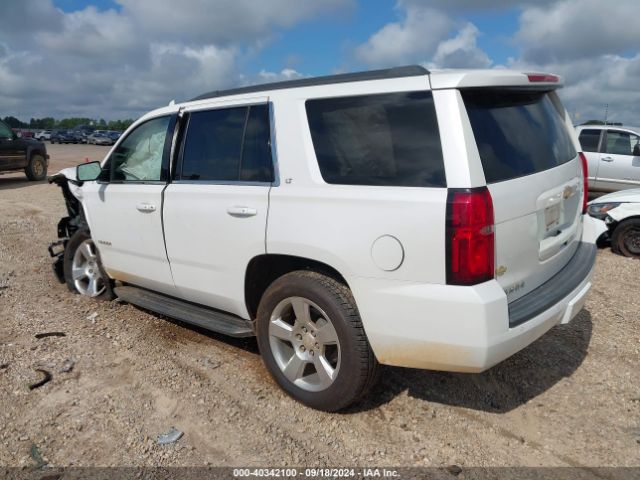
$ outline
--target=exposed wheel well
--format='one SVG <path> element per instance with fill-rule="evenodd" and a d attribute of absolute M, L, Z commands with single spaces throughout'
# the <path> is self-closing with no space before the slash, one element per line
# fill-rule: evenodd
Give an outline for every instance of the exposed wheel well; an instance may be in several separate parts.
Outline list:
<path fill-rule="evenodd" d="M 46 158 L 45 154 L 40 150 L 38 149 L 32 149 L 34 150 L 30 150 L 28 158 L 29 162 L 33 157 L 35 155 L 39 155 L 43 157 L 44 158 Z"/>
<path fill-rule="evenodd" d="M 318 272 L 326 275 L 345 285 L 348 285 L 345 279 L 337 270 L 330 266 L 321 262 L 306 258 L 286 255 L 272 254 L 265 254 L 253 258 L 248 265 L 245 276 L 245 299 L 248 311 L 253 320 L 256 316 L 259 303 L 264 293 L 271 283 L 280 277 L 292 271 L 301 270 L 306 270 Z"/>

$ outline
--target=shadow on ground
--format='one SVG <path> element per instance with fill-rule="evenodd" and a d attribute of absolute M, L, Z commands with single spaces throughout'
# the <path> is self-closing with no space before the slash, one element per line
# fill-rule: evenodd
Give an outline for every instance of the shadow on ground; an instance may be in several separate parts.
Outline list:
<path fill-rule="evenodd" d="M 48 180 L 36 181 L 30 181 L 24 176 L 4 176 L 0 175 L 0 190 L 9 190 L 19 188 L 27 187 L 35 185 L 46 184 Z"/>
<path fill-rule="evenodd" d="M 568 324 L 556 326 L 528 347 L 487 371 L 479 374 L 473 374 L 438 372 L 390 367 L 383 367 L 380 381 L 370 394 L 362 403 L 351 410 L 353 412 L 372 409 L 389 401 L 406 390 L 410 396 L 425 401 L 495 413 L 505 413 L 518 407 L 540 395 L 564 378 L 572 375 L 585 359 L 592 334 L 592 322 L 590 313 L 585 309 Z"/>
<path fill-rule="evenodd" d="M 564 378 L 572 375 L 585 359 L 592 334 L 592 322 L 590 312 L 584 309 L 569 324 L 556 326 L 531 345 L 487 371 L 479 374 L 454 373 L 382 366 L 380 380 L 363 401 L 343 412 L 347 414 L 371 410 L 387 403 L 406 390 L 409 396 L 425 401 L 495 413 L 506 413 L 526 403 L 543 393 Z M 165 317 L 159 316 L 165 320 L 185 328 L 183 332 L 155 327 L 153 334 L 166 337 L 170 342 L 207 342 L 206 338 L 238 348 L 252 354 L 259 355 L 256 338 L 233 338 Z"/>

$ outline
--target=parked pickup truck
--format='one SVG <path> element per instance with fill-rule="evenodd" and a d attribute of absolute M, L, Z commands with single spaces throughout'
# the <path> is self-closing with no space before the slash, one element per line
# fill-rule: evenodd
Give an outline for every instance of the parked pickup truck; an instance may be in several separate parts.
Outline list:
<path fill-rule="evenodd" d="M 43 143 L 32 138 L 20 137 L 5 123 L 0 120 L 0 172 L 5 172 L 24 171 L 28 179 L 32 181 L 38 181 L 46 178 L 49 161 L 49 156 L 47 153 L 46 147 Z"/>
<path fill-rule="evenodd" d="M 582 149 L 587 159 L 588 165 L 589 189 L 593 191 L 610 192 L 624 189 L 640 187 L 640 128 L 629 127 L 584 125 L 576 127 Z"/>

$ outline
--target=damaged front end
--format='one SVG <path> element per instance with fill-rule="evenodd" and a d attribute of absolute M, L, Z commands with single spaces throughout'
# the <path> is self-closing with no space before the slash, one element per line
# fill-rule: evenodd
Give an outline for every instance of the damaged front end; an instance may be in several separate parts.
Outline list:
<path fill-rule="evenodd" d="M 68 216 L 61 218 L 57 227 L 57 233 L 59 240 L 50 244 L 48 248 L 50 256 L 54 259 L 53 264 L 53 269 L 56 276 L 60 283 L 64 283 L 64 254 L 66 246 L 70 238 L 79 230 L 87 227 L 87 225 L 80 199 L 82 198 L 82 191 L 76 180 L 76 173 L 75 168 L 69 168 L 63 170 L 48 178 L 49 183 L 55 183 L 62 189 Z"/>

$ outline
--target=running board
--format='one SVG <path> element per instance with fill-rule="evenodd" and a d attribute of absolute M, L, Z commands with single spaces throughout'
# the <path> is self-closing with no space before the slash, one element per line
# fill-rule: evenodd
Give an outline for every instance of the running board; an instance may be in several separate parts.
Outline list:
<path fill-rule="evenodd" d="M 131 286 L 121 286 L 114 289 L 115 294 L 121 299 L 127 302 L 163 315 L 216 332 L 235 337 L 248 337 L 255 335 L 250 321 L 241 318 L 221 311 L 194 304 L 158 293 Z"/>

